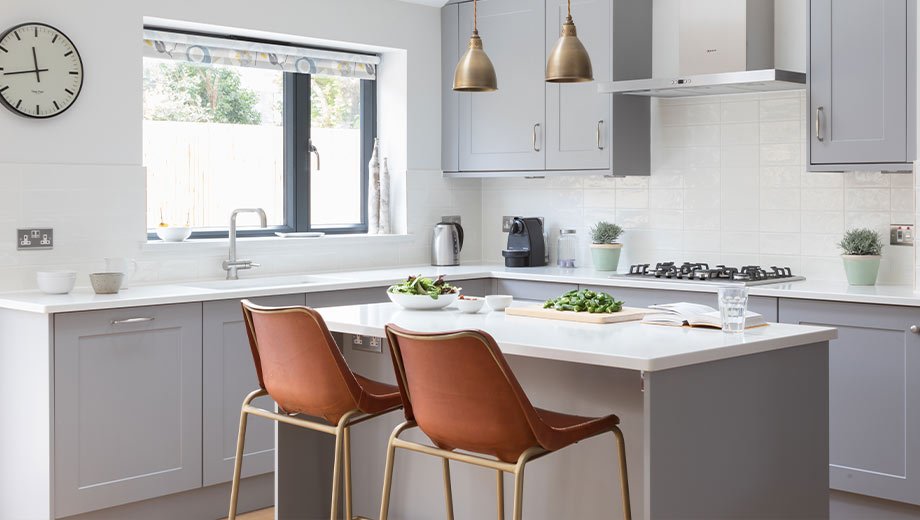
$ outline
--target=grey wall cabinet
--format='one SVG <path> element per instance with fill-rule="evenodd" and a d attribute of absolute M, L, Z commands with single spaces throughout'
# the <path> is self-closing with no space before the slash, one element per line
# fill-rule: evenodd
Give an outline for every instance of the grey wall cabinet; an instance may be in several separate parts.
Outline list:
<path fill-rule="evenodd" d="M 459 171 L 459 132 L 458 123 L 460 93 L 453 91 L 452 85 L 455 68 L 459 60 L 461 47 L 465 52 L 466 46 L 460 47 L 459 24 L 459 4 L 451 4 L 443 7 L 441 11 L 441 45 L 442 77 L 441 81 L 442 91 L 441 105 L 442 117 L 442 147 L 441 152 L 442 170 L 452 172 Z"/>
<path fill-rule="evenodd" d="M 246 395 L 259 388 L 239 300 L 224 300 L 203 303 L 203 415 L 202 419 L 203 437 L 203 484 L 207 486 L 232 480 L 241 405 Z M 267 419 L 252 416 L 248 422 L 242 477 L 246 477 L 274 471 L 274 423 Z M 305 305 L 304 294 L 289 295 L 252 299 L 255 303 L 271 306 Z M 254 405 L 273 411 L 275 403 L 266 395 L 255 400 Z"/>
<path fill-rule="evenodd" d="M 572 14 L 578 30 L 579 38 L 586 48 L 591 58 L 595 81 L 582 83 L 545 83 L 547 124 L 546 133 L 546 170 L 605 170 L 610 167 L 611 131 L 611 95 L 597 93 L 597 82 L 611 81 L 613 34 L 611 30 L 611 0 L 577 0 L 572 3 Z M 548 57 L 560 35 L 560 30 L 567 13 L 565 0 L 546 0 L 545 52 Z"/>
<path fill-rule="evenodd" d="M 651 67 L 651 3 L 646 0 L 575 0 L 571 5 L 580 38 L 591 56 L 596 82 L 557 85 L 545 82 L 545 62 L 559 36 L 566 9 L 565 0 L 484 0 L 479 3 L 479 32 L 497 72 L 499 91 L 488 93 L 457 93 L 452 90 L 454 70 L 467 45 L 473 21 L 473 2 L 451 2 L 442 9 L 442 168 L 445 172 L 484 176 L 518 175 L 557 172 L 590 174 L 649 175 L 649 99 L 597 93 L 597 82 L 648 77 Z"/>
<path fill-rule="evenodd" d="M 54 435 L 55 515 L 61 517 L 201 487 L 202 472 L 201 431 L 202 395 L 201 303 L 183 304 L 61 314 L 54 317 Z"/>
<path fill-rule="evenodd" d="M 839 338 L 830 344 L 829 358 L 830 364 L 830 487 L 834 489 L 920 505 L 920 334 L 911 333 L 911 326 L 920 325 L 920 310 L 907 307 L 779 299 L 780 321 L 789 323 L 838 327 Z"/>
<path fill-rule="evenodd" d="M 530 0 L 487 0 L 480 3 L 478 9 L 478 28 L 486 52 L 494 65 L 498 78 L 499 91 L 486 93 L 463 93 L 459 95 L 459 167 L 461 171 L 505 170 L 541 170 L 545 169 L 546 133 L 544 80 L 545 68 L 544 3 Z M 464 3 L 459 6 L 458 46 L 461 51 L 465 51 L 473 24 L 473 3 Z M 449 68 L 456 66 L 455 62 L 444 64 Z"/>
<path fill-rule="evenodd" d="M 862 0 L 809 0 L 808 119 L 809 134 L 809 171 L 837 171 L 857 169 L 910 170 L 916 157 L 916 0 L 884 0 L 869 2 Z"/>

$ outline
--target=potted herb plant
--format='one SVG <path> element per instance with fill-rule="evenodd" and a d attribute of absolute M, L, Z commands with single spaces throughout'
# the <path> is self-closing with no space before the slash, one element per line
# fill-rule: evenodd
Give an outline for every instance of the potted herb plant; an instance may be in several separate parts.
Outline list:
<path fill-rule="evenodd" d="M 881 235 L 876 231 L 865 228 L 849 229 L 838 245 L 843 252 L 842 257 L 846 274 L 849 284 L 854 285 L 875 285 L 879 269 L 882 247 Z"/>
<path fill-rule="evenodd" d="M 591 250 L 594 268 L 599 271 L 616 271 L 617 269 L 622 246 L 617 240 L 622 234 L 624 230 L 616 224 L 604 221 L 601 221 L 591 228 L 591 240 L 592 238 Z"/>

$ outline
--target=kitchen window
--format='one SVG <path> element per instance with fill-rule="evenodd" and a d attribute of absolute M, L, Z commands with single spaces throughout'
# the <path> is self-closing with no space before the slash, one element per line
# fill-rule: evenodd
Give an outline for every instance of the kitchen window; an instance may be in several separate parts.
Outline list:
<path fill-rule="evenodd" d="M 239 236 L 271 235 L 277 232 L 367 233 L 368 162 L 376 131 L 376 56 L 151 29 L 144 33 L 143 87 L 144 97 L 143 143 L 144 164 L 147 170 L 147 226 L 151 240 L 158 225 L 191 226 L 193 238 L 226 237 L 230 214 L 234 208 L 261 207 L 267 213 L 269 229 L 240 228 Z M 257 216 L 240 214 L 239 226 L 258 226 Z"/>

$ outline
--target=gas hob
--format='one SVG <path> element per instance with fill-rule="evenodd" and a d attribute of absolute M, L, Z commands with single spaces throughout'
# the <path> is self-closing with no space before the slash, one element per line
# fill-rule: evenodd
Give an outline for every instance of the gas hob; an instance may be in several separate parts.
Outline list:
<path fill-rule="evenodd" d="M 630 266 L 629 273 L 612 275 L 611 277 L 695 282 L 700 283 L 710 283 L 741 284 L 751 286 L 805 280 L 803 276 L 794 275 L 790 267 L 782 267 L 772 266 L 768 268 L 752 265 L 737 267 L 718 265 L 711 267 L 706 263 L 699 263 L 685 262 L 679 265 L 674 262 L 657 263 L 653 268 L 650 264 L 638 264 Z"/>

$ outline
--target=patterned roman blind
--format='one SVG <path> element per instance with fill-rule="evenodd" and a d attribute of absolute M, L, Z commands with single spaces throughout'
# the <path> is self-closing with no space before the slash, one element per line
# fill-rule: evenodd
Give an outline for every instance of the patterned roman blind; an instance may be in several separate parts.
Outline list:
<path fill-rule="evenodd" d="M 242 40 L 203 36 L 184 33 L 144 29 L 144 57 L 181 61 L 205 65 L 215 64 L 258 68 L 317 75 L 350 77 L 371 80 L 376 79 L 376 67 L 380 60 L 379 56 L 293 46 L 262 43 Z"/>

